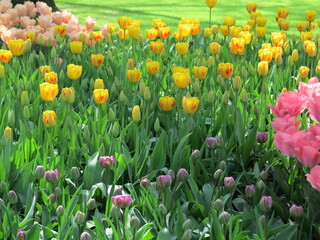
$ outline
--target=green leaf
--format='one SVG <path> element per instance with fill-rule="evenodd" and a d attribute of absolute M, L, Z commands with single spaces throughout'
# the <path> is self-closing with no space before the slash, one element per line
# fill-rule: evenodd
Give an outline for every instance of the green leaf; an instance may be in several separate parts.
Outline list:
<path fill-rule="evenodd" d="M 173 237 L 172 237 L 168 229 L 167 228 L 163 228 L 159 233 L 157 240 L 164 240 L 177 239 Z"/>
<path fill-rule="evenodd" d="M 275 239 L 276 240 L 283 240 L 292 239 L 294 235 L 297 230 L 298 226 L 297 224 L 293 225 L 292 225 L 288 227 L 279 234 Z"/>
<path fill-rule="evenodd" d="M 164 132 L 162 132 L 160 136 L 155 145 L 153 152 L 152 151 L 150 166 L 151 170 L 160 169 L 164 167 L 165 166 L 166 156 L 166 133 Z"/>
<path fill-rule="evenodd" d="M 185 135 L 181 140 L 178 145 L 175 151 L 171 164 L 171 169 L 176 170 L 181 166 L 181 158 L 182 158 L 185 146 L 188 139 L 192 133 L 188 133 L 190 134 Z"/>

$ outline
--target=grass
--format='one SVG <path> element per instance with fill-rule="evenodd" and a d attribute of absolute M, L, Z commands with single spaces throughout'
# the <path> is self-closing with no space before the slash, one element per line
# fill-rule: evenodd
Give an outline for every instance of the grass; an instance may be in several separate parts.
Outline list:
<path fill-rule="evenodd" d="M 67 10 L 79 17 L 80 20 L 83 24 L 85 17 L 90 16 L 96 18 L 99 26 L 110 22 L 117 23 L 118 16 L 128 16 L 141 21 L 141 27 L 143 31 L 152 27 L 151 23 L 153 18 L 160 18 L 175 30 L 179 21 L 183 17 L 199 18 L 202 24 L 202 28 L 209 26 L 209 9 L 206 5 L 204 0 L 179 0 L 181 1 L 171 0 L 155 1 L 137 0 L 133 1 L 129 0 L 110 1 L 108 0 L 56 0 L 56 3 L 60 10 Z M 291 23 L 290 27 L 289 34 L 298 33 L 295 26 L 295 22 L 305 20 L 304 14 L 306 10 L 310 10 L 317 9 L 318 5 L 317 1 L 311 0 L 282 0 L 284 1 L 272 0 L 265 1 L 257 0 L 218 0 L 216 7 L 212 9 L 212 23 L 221 25 L 223 21 L 223 16 L 234 16 L 237 20 L 236 25 L 244 25 L 250 17 L 245 8 L 247 3 L 255 1 L 258 5 L 258 11 L 268 18 L 267 27 L 269 32 L 279 30 L 274 17 L 279 7 L 285 7 L 289 9 L 289 15 L 287 19 Z"/>

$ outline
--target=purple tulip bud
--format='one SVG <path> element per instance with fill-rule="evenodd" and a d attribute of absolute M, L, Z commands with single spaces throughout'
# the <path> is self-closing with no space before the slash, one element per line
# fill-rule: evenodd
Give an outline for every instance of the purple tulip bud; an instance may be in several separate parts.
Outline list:
<path fill-rule="evenodd" d="M 57 201 L 57 196 L 56 195 L 52 193 L 52 195 L 51 193 L 48 197 L 48 201 L 53 204 L 54 203 Z"/>
<path fill-rule="evenodd" d="M 262 197 L 259 204 L 260 208 L 263 212 L 267 212 L 267 211 L 271 210 L 272 206 L 272 197 L 270 196 L 262 196 Z"/>
<path fill-rule="evenodd" d="M 217 137 L 208 137 L 210 138 L 206 138 L 206 143 L 207 147 L 211 149 L 215 149 L 219 147 L 220 145 L 220 139 Z"/>
<path fill-rule="evenodd" d="M 117 187 L 115 187 L 113 194 L 113 196 L 122 195 L 123 195 L 122 192 L 121 188 Z"/>
<path fill-rule="evenodd" d="M 16 204 L 18 201 L 18 197 L 16 193 L 14 192 L 16 191 L 10 190 L 8 194 L 8 199 L 11 205 L 12 204 Z"/>
<path fill-rule="evenodd" d="M 146 178 L 142 179 L 140 182 L 140 186 L 146 188 L 150 185 L 150 180 Z"/>
<path fill-rule="evenodd" d="M 80 176 L 80 172 L 78 168 L 76 167 L 72 167 L 70 171 L 70 178 L 74 180 L 77 180 Z"/>
<path fill-rule="evenodd" d="M 196 149 L 192 152 L 191 157 L 195 159 L 199 159 L 200 157 L 200 151 L 197 149 Z"/>
<path fill-rule="evenodd" d="M 171 176 L 169 175 L 162 175 L 158 176 L 156 183 L 156 187 L 157 191 L 162 192 L 169 187 L 170 187 L 170 186 L 172 182 Z"/>
<path fill-rule="evenodd" d="M 182 182 L 186 181 L 189 175 L 188 171 L 184 168 L 182 168 L 178 171 L 177 176 L 177 180 Z"/>
<path fill-rule="evenodd" d="M 44 175 L 45 180 L 50 183 L 55 182 L 57 181 L 59 177 L 59 173 L 58 169 L 53 170 L 55 171 L 46 171 Z"/>
<path fill-rule="evenodd" d="M 230 218 L 230 214 L 228 212 L 224 211 L 220 213 L 219 217 L 218 217 L 221 224 L 227 224 Z"/>
<path fill-rule="evenodd" d="M 292 217 L 297 219 L 302 217 L 304 213 L 304 208 L 301 206 L 300 206 L 293 204 L 290 209 L 290 214 Z"/>
<path fill-rule="evenodd" d="M 225 177 L 224 179 L 224 183 L 225 187 L 229 188 L 233 188 L 235 186 L 235 182 L 233 177 Z"/>
<path fill-rule="evenodd" d="M 115 160 L 114 156 L 101 156 L 99 159 L 99 160 L 101 167 L 106 168 L 111 168 L 114 164 Z"/>
<path fill-rule="evenodd" d="M 44 176 L 45 170 L 44 172 L 44 167 L 42 165 L 38 165 L 35 170 L 35 176 L 37 180 L 38 178 L 38 180 L 42 178 Z"/>
<path fill-rule="evenodd" d="M 171 177 L 172 181 L 175 179 L 175 172 L 171 169 L 169 169 L 167 173 L 167 175 L 169 175 Z"/>
<path fill-rule="evenodd" d="M 140 226 L 140 221 L 138 217 L 134 216 L 132 216 L 130 220 L 130 224 L 134 229 L 138 229 Z"/>
<path fill-rule="evenodd" d="M 268 133 L 264 132 L 257 132 L 256 135 L 256 141 L 259 143 L 265 143 L 267 141 L 268 137 Z"/>
<path fill-rule="evenodd" d="M 27 235 L 26 232 L 20 229 L 18 229 L 17 234 L 17 240 L 26 240 L 27 239 Z"/>
<path fill-rule="evenodd" d="M 91 240 L 92 239 L 91 235 L 87 232 L 83 232 L 80 237 L 80 240 Z"/>
<path fill-rule="evenodd" d="M 78 211 L 75 216 L 74 219 L 76 224 L 79 225 L 83 224 L 85 220 L 85 214 L 80 211 Z"/>
<path fill-rule="evenodd" d="M 112 201 L 114 205 L 118 208 L 126 208 L 130 206 L 132 202 L 132 199 L 130 195 L 119 195 L 115 196 L 112 196 Z"/>
<path fill-rule="evenodd" d="M 245 189 L 245 193 L 248 198 L 253 198 L 256 192 L 256 189 L 254 185 L 247 185 Z"/>

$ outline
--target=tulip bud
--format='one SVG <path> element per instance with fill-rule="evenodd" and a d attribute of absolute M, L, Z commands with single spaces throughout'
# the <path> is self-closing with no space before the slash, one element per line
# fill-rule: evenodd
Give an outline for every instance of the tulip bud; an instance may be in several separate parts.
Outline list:
<path fill-rule="evenodd" d="M 122 89 L 119 95 L 119 102 L 123 103 L 126 102 L 126 97 L 124 92 L 123 91 Z"/>
<path fill-rule="evenodd" d="M 114 156 L 101 156 L 99 159 L 99 160 L 101 167 L 105 168 L 109 168 L 113 167 L 114 163 L 115 163 L 115 159 Z"/>
<path fill-rule="evenodd" d="M 4 134 L 5 138 L 10 139 L 8 138 L 12 138 L 12 129 L 11 128 L 7 126 L 4 131 Z"/>
<path fill-rule="evenodd" d="M 268 178 L 268 172 L 264 170 L 260 173 L 260 178 L 264 181 L 266 181 Z"/>
<path fill-rule="evenodd" d="M 9 110 L 8 115 L 8 123 L 10 126 L 14 126 L 15 124 L 15 114 L 13 110 Z"/>
<path fill-rule="evenodd" d="M 135 65 L 135 63 L 134 59 L 130 58 L 129 60 L 128 58 L 127 65 L 127 69 L 133 69 Z"/>
<path fill-rule="evenodd" d="M 225 187 L 230 189 L 234 187 L 235 186 L 235 182 L 233 177 L 225 177 L 224 179 L 224 183 Z"/>
<path fill-rule="evenodd" d="M 141 113 L 140 108 L 137 104 L 136 107 L 135 105 L 132 111 L 132 118 L 134 122 L 139 122 L 141 119 Z"/>
<path fill-rule="evenodd" d="M 26 240 L 27 239 L 27 235 L 26 232 L 20 229 L 18 229 L 17 234 L 17 240 Z"/>
<path fill-rule="evenodd" d="M 214 179 L 218 180 L 218 178 L 219 180 L 223 172 L 222 169 L 219 169 L 215 171 L 214 175 Z"/>
<path fill-rule="evenodd" d="M 146 188 L 150 185 L 150 180 L 146 178 L 142 178 L 144 179 L 141 179 L 140 184 L 141 187 Z"/>
<path fill-rule="evenodd" d="M 292 58 L 293 62 L 294 62 L 298 61 L 299 57 L 299 53 L 297 49 L 294 49 L 292 53 Z"/>
<path fill-rule="evenodd" d="M 259 206 L 262 212 L 269 212 L 267 211 L 271 210 L 272 206 L 272 197 L 270 196 L 262 196 L 261 200 L 260 201 Z"/>
<path fill-rule="evenodd" d="M 261 191 L 266 188 L 266 187 L 265 183 L 261 180 L 258 180 L 257 184 L 257 188 Z"/>
<path fill-rule="evenodd" d="M 302 206 L 300 206 L 293 204 L 290 209 L 290 214 L 293 218 L 298 219 L 302 217 L 304 213 L 304 210 Z"/>
<path fill-rule="evenodd" d="M 225 161 L 221 161 L 219 164 L 219 168 L 223 170 L 225 170 L 227 167 L 227 165 Z"/>
<path fill-rule="evenodd" d="M 59 205 L 56 210 L 56 214 L 59 218 L 60 217 L 64 215 L 64 207 L 61 205 Z"/>
<path fill-rule="evenodd" d="M 85 219 L 85 214 L 80 211 L 78 211 L 75 216 L 74 219 L 76 224 L 78 225 L 82 225 L 84 223 Z"/>
<path fill-rule="evenodd" d="M 29 99 L 28 95 L 26 91 L 23 91 L 21 94 L 21 105 L 23 106 L 28 105 L 29 101 Z"/>
<path fill-rule="evenodd" d="M 175 174 L 173 170 L 171 169 L 169 169 L 167 173 L 167 175 L 169 175 L 173 181 L 175 178 Z"/>
<path fill-rule="evenodd" d="M 151 96 L 149 87 L 145 87 L 144 96 L 143 94 L 144 100 L 149 101 L 151 100 Z"/>
<path fill-rule="evenodd" d="M 116 119 L 115 114 L 112 108 L 109 108 L 109 115 L 108 113 L 109 117 L 109 121 L 111 122 L 114 122 Z"/>
<path fill-rule="evenodd" d="M 245 80 L 248 76 L 248 72 L 245 66 L 243 66 L 242 69 L 242 75 Z"/>
<path fill-rule="evenodd" d="M 60 187 L 56 187 L 54 191 L 54 193 L 58 199 L 62 194 L 62 191 Z"/>
<path fill-rule="evenodd" d="M 288 56 L 287 62 L 290 67 L 292 67 L 294 64 L 293 58 L 290 54 L 290 56 Z"/>
<path fill-rule="evenodd" d="M 219 211 L 223 209 L 224 205 L 221 199 L 217 198 L 219 199 L 217 199 L 214 201 L 213 206 L 215 210 Z"/>
<path fill-rule="evenodd" d="M 159 176 L 158 177 L 156 183 L 156 187 L 157 191 L 162 192 L 164 191 L 171 186 L 172 180 L 171 176 L 169 175 L 161 175 Z"/>
<path fill-rule="evenodd" d="M 191 240 L 192 238 L 192 233 L 191 229 L 187 229 L 184 233 L 182 237 L 182 240 Z"/>
<path fill-rule="evenodd" d="M 3 200 L 4 199 L 0 198 L 0 211 L 2 211 L 2 209 L 3 209 L 5 205 Z"/>
<path fill-rule="evenodd" d="M 191 228 L 192 221 L 189 219 L 188 219 L 183 223 L 182 228 L 185 232 L 186 230 Z"/>
<path fill-rule="evenodd" d="M 109 224 L 109 223 L 106 218 L 102 218 L 102 221 L 101 219 L 103 227 L 106 228 L 110 227 Z"/>
<path fill-rule="evenodd" d="M 83 232 L 80 237 L 80 240 L 91 240 L 92 239 L 91 235 L 87 232 Z"/>
<path fill-rule="evenodd" d="M 254 185 L 248 185 L 247 187 L 246 185 L 245 192 L 246 196 L 249 198 L 253 198 L 256 192 L 256 189 Z"/>
<path fill-rule="evenodd" d="M 27 120 L 29 120 L 30 116 L 30 114 L 29 109 L 27 105 L 25 105 L 23 109 L 23 117 Z"/>
<path fill-rule="evenodd" d="M 259 222 L 260 222 L 262 226 L 265 226 L 266 222 L 266 218 L 265 215 L 261 215 L 259 218 Z"/>
<path fill-rule="evenodd" d="M 230 214 L 228 212 L 224 211 L 221 213 L 220 212 L 219 219 L 220 223 L 223 224 L 227 224 L 230 218 Z"/>
<path fill-rule="evenodd" d="M 77 180 L 80 176 L 80 172 L 78 168 L 76 167 L 72 167 L 70 173 L 70 178 L 74 180 Z"/>
<path fill-rule="evenodd" d="M 167 208 L 162 204 L 159 205 L 161 213 L 164 215 L 168 214 L 167 213 Z"/>
<path fill-rule="evenodd" d="M 91 200 L 90 198 L 86 205 L 87 209 L 90 211 L 96 208 L 96 203 L 95 199 L 91 198 Z"/>
<path fill-rule="evenodd" d="M 2 193 L 6 190 L 7 186 L 6 182 L 2 181 L 1 183 L 0 181 L 0 193 Z"/>
<path fill-rule="evenodd" d="M 278 65 L 278 66 L 282 65 L 283 62 L 282 57 L 280 54 L 277 54 L 275 60 L 276 65 Z"/>
<path fill-rule="evenodd" d="M 242 82 L 240 77 L 239 76 L 235 76 L 233 80 L 233 88 L 237 91 L 239 91 L 240 90 L 242 86 Z"/>
<path fill-rule="evenodd" d="M 243 103 L 247 103 L 248 102 L 248 98 L 247 91 L 244 89 L 242 89 L 240 96 L 240 101 Z"/>
<path fill-rule="evenodd" d="M 196 149 L 192 152 L 191 157 L 194 159 L 199 159 L 200 158 L 200 154 L 201 154 L 199 150 L 197 149 Z"/>
<path fill-rule="evenodd" d="M 227 105 L 229 101 L 229 94 L 227 90 L 226 90 L 223 95 L 222 98 L 222 104 Z"/>
<path fill-rule="evenodd" d="M 215 63 L 215 59 L 211 56 L 208 58 L 207 65 L 208 63 L 208 67 L 214 67 L 216 62 Z"/>
<path fill-rule="evenodd" d="M 117 207 L 113 206 L 111 209 L 110 214 L 111 218 L 115 219 L 119 219 L 120 217 L 120 213 Z"/>
<path fill-rule="evenodd" d="M 120 125 L 118 121 L 115 121 L 112 127 L 112 134 L 114 138 L 117 138 L 119 136 L 120 130 Z"/>
<path fill-rule="evenodd" d="M 3 79 L 5 76 L 5 69 L 3 65 L 1 63 L 0 66 L 0 79 Z"/>
<path fill-rule="evenodd" d="M 18 197 L 16 193 L 14 192 L 16 191 L 10 190 L 8 194 L 8 200 L 10 204 L 16 204 L 18 201 Z"/>
<path fill-rule="evenodd" d="M 38 178 L 38 180 L 42 178 L 43 178 L 44 174 L 45 171 L 43 166 L 42 165 L 38 165 L 35 170 L 35 176 L 37 180 Z"/>
<path fill-rule="evenodd" d="M 194 89 L 195 93 L 200 94 L 201 92 L 200 81 L 197 79 L 196 78 L 194 85 Z"/>
<path fill-rule="evenodd" d="M 178 171 L 177 176 L 177 180 L 181 182 L 185 182 L 187 179 L 189 175 L 188 171 L 186 169 L 182 168 Z"/>
<path fill-rule="evenodd" d="M 264 132 L 257 132 L 256 135 L 256 141 L 259 143 L 265 143 L 267 141 L 268 137 L 268 133 Z"/>
<path fill-rule="evenodd" d="M 219 75 L 218 77 L 218 81 L 217 79 L 219 86 L 224 86 L 225 84 L 225 83 L 222 77 Z"/>
<path fill-rule="evenodd" d="M 160 123 L 159 118 L 156 118 L 156 120 L 154 124 L 154 129 L 156 133 L 158 133 L 160 129 Z"/>
<path fill-rule="evenodd" d="M 113 196 L 122 195 L 122 191 L 121 188 L 117 187 L 116 186 L 114 191 Z"/>
<path fill-rule="evenodd" d="M 140 226 L 140 221 L 138 217 L 134 216 L 132 216 L 130 220 L 130 226 L 134 228 L 134 229 L 138 229 Z"/>

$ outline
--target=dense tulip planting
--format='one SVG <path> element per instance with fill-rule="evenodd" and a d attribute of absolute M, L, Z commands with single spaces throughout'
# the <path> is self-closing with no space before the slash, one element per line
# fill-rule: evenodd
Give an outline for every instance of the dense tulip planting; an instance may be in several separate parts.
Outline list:
<path fill-rule="evenodd" d="M 263 17 L 255 3 L 247 4 L 248 24 L 236 26 L 236 19 L 230 16 L 224 17 L 221 25 L 211 25 L 211 14 L 217 4 L 217 0 L 206 0 L 210 25 L 205 29 L 197 19 L 182 18 L 177 27 L 169 27 L 160 19 L 154 19 L 146 33 L 140 31 L 140 21 L 120 16 L 117 24 L 109 23 L 97 29 L 95 19 L 88 17 L 83 25 L 79 24 L 78 18 L 69 12 L 55 12 L 43 2 L 19 4 L 13 7 L 10 0 L 2 0 L 0 4 L 0 104 L 0 128 L 4 134 L 0 140 L 0 239 L 181 239 L 185 240 L 196 239 L 319 239 L 320 161 L 320 119 L 319 94 L 320 56 L 318 52 L 320 41 L 315 23 L 316 11 L 306 11 L 296 26 L 299 36 L 286 36 L 291 23 L 285 20 L 290 10 L 279 7 L 274 20 Z M 268 21 L 277 21 L 280 31 L 269 34 L 266 27 Z"/>

